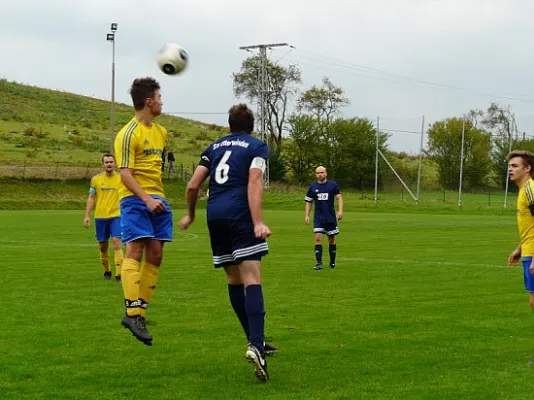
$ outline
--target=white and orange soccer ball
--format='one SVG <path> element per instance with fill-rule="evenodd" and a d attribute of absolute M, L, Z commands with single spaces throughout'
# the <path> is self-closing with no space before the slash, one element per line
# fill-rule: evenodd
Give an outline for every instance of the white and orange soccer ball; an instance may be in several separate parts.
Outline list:
<path fill-rule="evenodd" d="M 166 75 L 176 75 L 180 74 L 187 68 L 189 60 L 189 56 L 185 48 L 177 44 L 173 43 L 166 43 L 159 52 L 157 56 L 157 61 L 159 69 Z"/>

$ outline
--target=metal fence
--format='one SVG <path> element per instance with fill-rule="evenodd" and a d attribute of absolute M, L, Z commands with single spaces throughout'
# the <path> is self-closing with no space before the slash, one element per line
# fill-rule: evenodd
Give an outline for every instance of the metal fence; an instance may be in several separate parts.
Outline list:
<path fill-rule="evenodd" d="M 24 160 L 15 162 L 11 161 L 0 161 L 0 178 L 32 179 L 55 180 L 76 180 L 89 179 L 96 174 L 102 172 L 102 165 L 93 163 L 81 163 L 77 164 L 73 163 L 57 162 L 37 162 Z M 168 180 L 189 180 L 196 166 L 195 162 L 190 165 L 176 164 L 172 166 L 167 163 L 163 173 L 163 177 Z"/>

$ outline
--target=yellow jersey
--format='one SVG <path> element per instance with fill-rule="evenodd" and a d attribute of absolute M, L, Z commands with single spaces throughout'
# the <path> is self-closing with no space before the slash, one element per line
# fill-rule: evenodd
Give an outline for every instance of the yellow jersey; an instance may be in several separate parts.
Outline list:
<path fill-rule="evenodd" d="M 134 118 L 129 123 L 125 125 L 117 135 L 114 145 L 116 158 L 119 168 L 128 168 L 132 170 L 132 174 L 143 190 L 149 194 L 165 197 L 164 195 L 162 179 L 162 156 L 167 140 L 167 130 L 158 124 L 153 122 L 152 126 L 148 127 Z M 135 195 L 122 184 L 119 194 L 120 199 Z"/>
<path fill-rule="evenodd" d="M 534 179 L 529 179 L 519 190 L 517 201 L 517 219 L 521 245 L 521 254 L 523 257 L 530 256 L 534 256 Z"/>
<path fill-rule="evenodd" d="M 120 216 L 119 201 L 119 189 L 123 186 L 120 175 L 114 171 L 112 176 L 108 176 L 104 171 L 103 173 L 96 175 L 91 179 L 89 193 L 96 197 L 96 206 L 94 216 L 96 218 L 112 218 Z"/>

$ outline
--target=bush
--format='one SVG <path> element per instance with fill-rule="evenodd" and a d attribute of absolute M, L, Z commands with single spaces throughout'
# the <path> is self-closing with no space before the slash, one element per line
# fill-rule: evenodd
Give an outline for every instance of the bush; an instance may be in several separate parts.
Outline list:
<path fill-rule="evenodd" d="M 194 139 L 200 141 L 211 141 L 211 138 L 207 131 L 200 131 L 195 135 Z"/>
<path fill-rule="evenodd" d="M 269 180 L 276 182 L 283 182 L 286 176 L 288 168 L 287 169 L 287 164 L 283 157 L 276 153 L 272 153 L 269 158 Z"/>

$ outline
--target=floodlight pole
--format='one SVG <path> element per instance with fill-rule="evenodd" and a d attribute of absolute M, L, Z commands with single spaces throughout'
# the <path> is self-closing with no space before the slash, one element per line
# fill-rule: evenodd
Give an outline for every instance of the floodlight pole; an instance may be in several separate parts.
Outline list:
<path fill-rule="evenodd" d="M 258 49 L 260 54 L 259 79 L 258 108 L 259 115 L 258 122 L 258 129 L 262 141 L 268 144 L 267 127 L 269 122 L 268 109 L 268 98 L 269 86 L 267 70 L 267 48 L 290 46 L 286 43 L 273 43 L 271 44 L 262 44 L 238 47 L 239 49 L 248 51 L 254 49 Z M 268 161 L 264 175 L 264 187 L 268 188 L 270 183 L 269 172 L 269 163 Z"/>
<path fill-rule="evenodd" d="M 506 168 L 505 193 L 504 196 L 504 208 L 507 208 L 508 193 L 509 185 L 510 178 L 508 172 L 508 165 Z M 509 155 L 512 150 L 512 146 L 513 138 L 512 136 L 514 132 L 510 131 L 509 136 L 509 145 L 508 153 Z M 512 122 L 512 130 L 517 128 L 514 125 L 515 118 Z"/>
<path fill-rule="evenodd" d="M 114 151 L 115 123 L 115 37 L 118 27 L 118 23 L 111 23 L 111 33 L 107 33 L 107 41 L 112 42 L 112 74 L 111 97 L 111 124 L 110 147 L 110 151 L 113 155 Z"/>
<path fill-rule="evenodd" d="M 380 121 L 379 117 L 377 117 L 376 128 L 376 132 L 375 153 L 375 179 L 374 198 L 375 204 L 377 204 L 378 198 L 378 178 L 379 156 L 379 121 Z"/>
<path fill-rule="evenodd" d="M 420 185 L 421 181 L 422 165 L 423 148 L 424 138 L 424 130 L 425 118 L 423 114 L 422 118 L 421 133 L 420 144 L 419 163 L 418 170 L 417 189 L 416 202 L 418 205 L 420 198 Z"/>
<path fill-rule="evenodd" d="M 465 133 L 465 118 L 463 118 L 462 122 L 462 126 L 461 147 L 460 172 L 459 181 L 458 202 L 458 207 L 461 207 L 462 199 L 462 193 L 463 177 L 464 155 Z"/>

